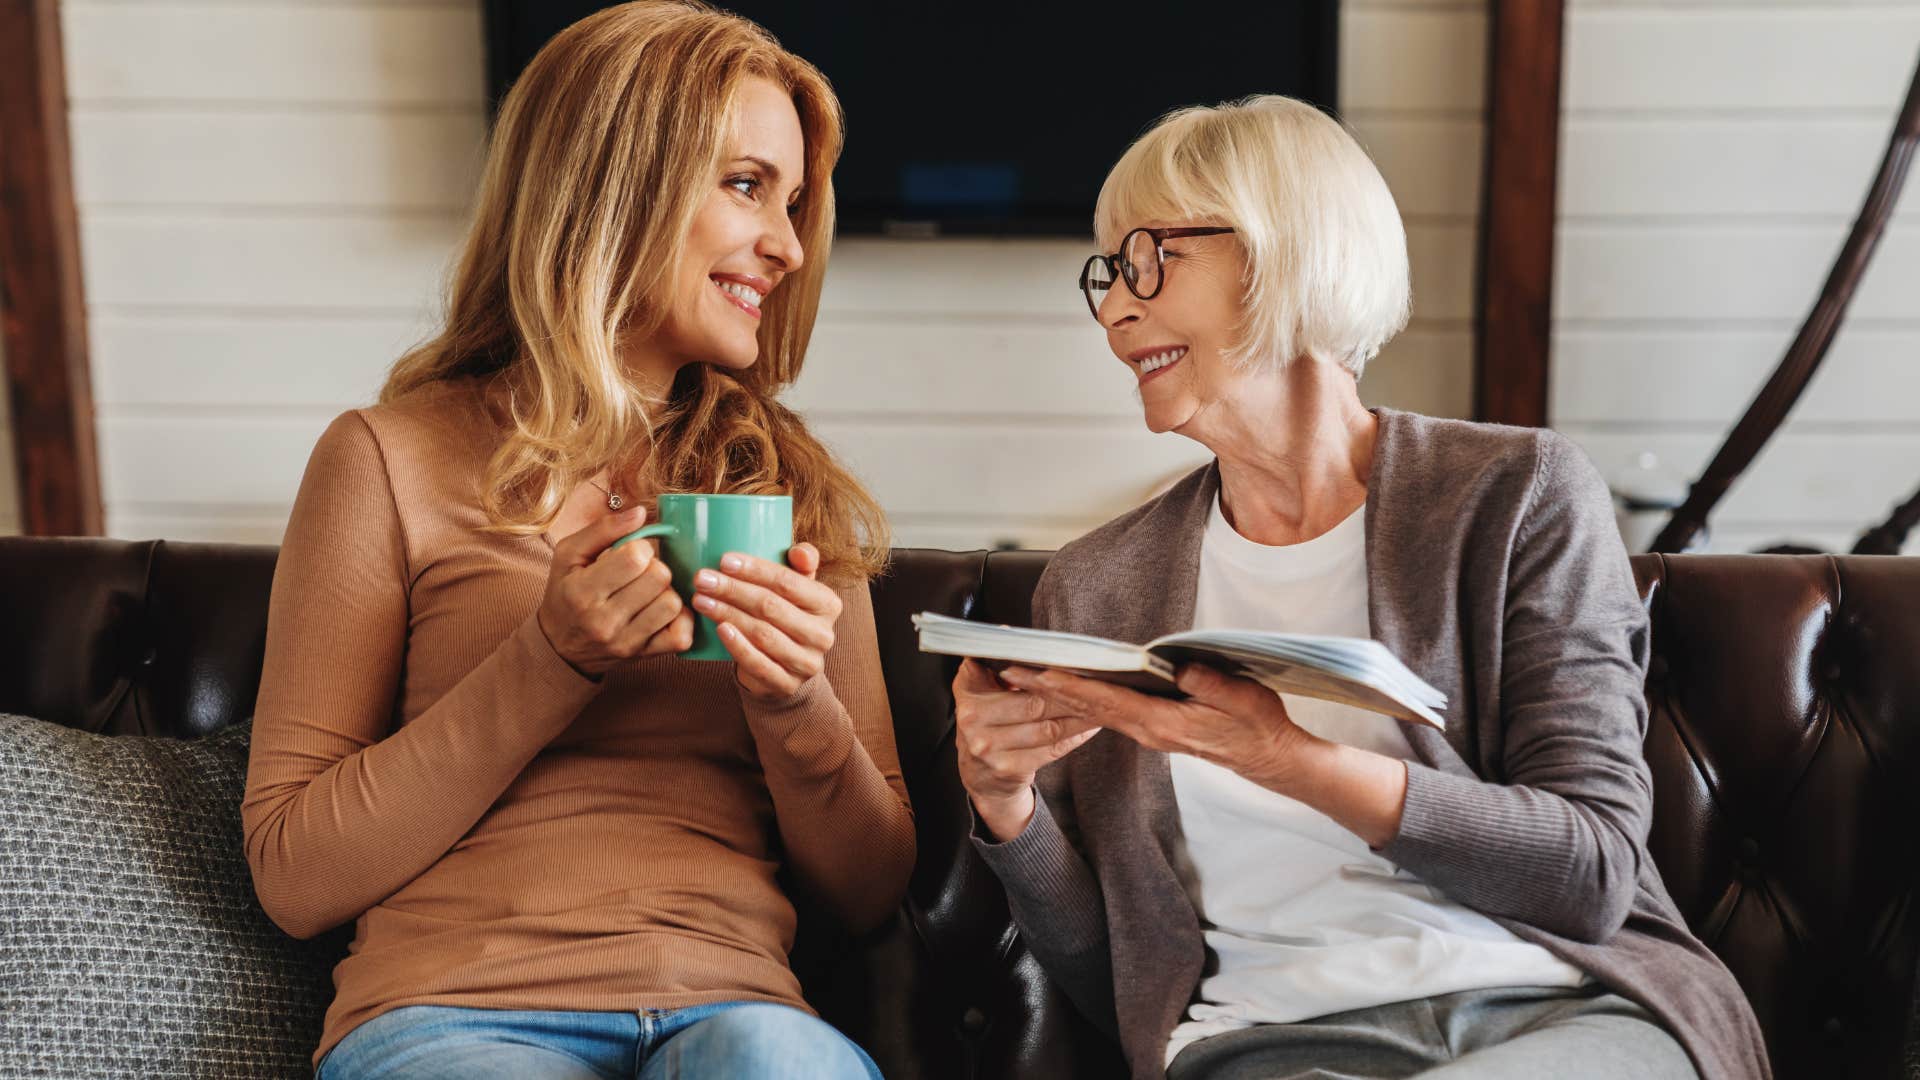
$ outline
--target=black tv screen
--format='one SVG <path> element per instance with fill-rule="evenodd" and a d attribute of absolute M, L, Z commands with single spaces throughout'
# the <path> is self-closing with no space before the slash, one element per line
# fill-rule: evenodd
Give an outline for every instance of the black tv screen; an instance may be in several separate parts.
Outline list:
<path fill-rule="evenodd" d="M 1049 3 L 946 5 L 935 8 L 826 0 L 744 0 L 727 8 L 759 23 L 828 76 L 844 106 L 848 138 L 834 178 L 841 231 L 849 233 L 1087 235 L 1100 182 L 1131 140 L 1165 112 L 1182 105 L 1215 103 L 1255 93 L 1282 93 L 1335 110 L 1338 0 L 1273 0 L 1260 4 L 1199 0 L 1173 5 Z M 495 103 L 545 41 L 571 22 L 610 4 L 579 0 L 487 0 L 490 90 Z"/>

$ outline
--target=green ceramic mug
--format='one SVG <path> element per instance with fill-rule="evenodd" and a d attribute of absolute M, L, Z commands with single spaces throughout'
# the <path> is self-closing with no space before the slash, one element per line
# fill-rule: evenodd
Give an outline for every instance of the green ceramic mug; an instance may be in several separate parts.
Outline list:
<path fill-rule="evenodd" d="M 632 540 L 657 537 L 661 539 L 661 554 L 672 573 L 672 587 L 689 605 L 694 594 L 693 578 L 700 569 L 717 570 L 722 556 L 733 551 L 785 565 L 792 542 L 792 501 L 790 495 L 666 494 L 658 498 L 658 520 L 614 541 L 612 549 Z M 732 660 L 710 618 L 696 614 L 693 646 L 678 657 L 691 660 Z"/>

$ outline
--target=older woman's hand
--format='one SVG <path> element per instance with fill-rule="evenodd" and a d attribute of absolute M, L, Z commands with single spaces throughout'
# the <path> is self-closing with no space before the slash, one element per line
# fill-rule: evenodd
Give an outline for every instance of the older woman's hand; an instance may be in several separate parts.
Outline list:
<path fill-rule="evenodd" d="M 1177 672 L 1177 686 L 1190 697 L 1182 701 L 1160 698 L 1062 672 L 1014 668 L 1002 674 L 1002 680 L 1044 701 L 1047 713 L 1077 717 L 1081 722 L 1110 728 L 1153 750 L 1188 754 L 1225 767 L 1256 783 L 1315 808 L 1376 848 L 1387 846 L 1399 831 L 1407 784 L 1406 764 L 1400 759 L 1321 738 L 1294 724 L 1279 696 L 1251 679 L 1226 675 L 1200 664 L 1187 664 Z"/>
<path fill-rule="evenodd" d="M 595 677 L 631 658 L 680 652 L 691 647 L 694 621 L 671 586 L 671 572 L 650 543 L 636 541 L 611 550 L 613 542 L 641 526 L 645 513 L 638 507 L 625 512 L 607 515 L 555 543 L 546 589 L 537 616 L 541 628 L 557 653 L 579 672 Z"/>
<path fill-rule="evenodd" d="M 1159 697 L 1061 671 L 1014 667 L 1001 674 L 1004 682 L 1044 702 L 1046 710 L 1117 731 L 1149 749 L 1187 754 L 1225 767 L 1279 791 L 1299 772 L 1298 749 L 1315 738 L 1293 722 L 1279 696 L 1251 679 L 1226 675 L 1204 665 L 1187 664 L 1177 673 L 1177 686 L 1190 697 L 1184 700 Z"/>
<path fill-rule="evenodd" d="M 1099 728 L 1076 715 L 1052 709 L 1045 697 L 1006 689 L 985 666 L 969 659 L 963 663 L 953 685 L 960 776 L 984 825 L 1002 842 L 1022 833 L 1034 810 L 1033 780 L 1038 770 L 1072 751 L 1096 734 Z"/>
<path fill-rule="evenodd" d="M 755 557 L 731 552 L 722 558 L 719 572 L 704 569 L 695 576 L 694 608 L 716 622 L 722 644 L 735 659 L 738 684 L 756 698 L 777 702 L 793 696 L 805 682 L 824 671 L 825 656 L 835 642 L 834 628 L 844 604 L 831 588 L 817 580 L 821 555 L 810 543 L 793 544 L 786 567 Z"/>

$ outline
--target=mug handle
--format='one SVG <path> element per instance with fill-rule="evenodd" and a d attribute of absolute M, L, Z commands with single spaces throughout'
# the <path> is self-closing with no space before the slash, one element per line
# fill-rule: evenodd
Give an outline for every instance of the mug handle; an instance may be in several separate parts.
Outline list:
<path fill-rule="evenodd" d="M 630 541 L 647 538 L 670 535 L 675 531 L 675 527 L 667 523 L 656 523 L 641 528 L 618 539 L 611 544 L 608 550 L 615 550 Z"/>

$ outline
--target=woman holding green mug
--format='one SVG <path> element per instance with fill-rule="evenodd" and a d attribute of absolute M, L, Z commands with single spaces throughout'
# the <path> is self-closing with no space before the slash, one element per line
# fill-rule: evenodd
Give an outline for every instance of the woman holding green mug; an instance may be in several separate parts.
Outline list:
<path fill-rule="evenodd" d="M 670 569 L 673 592 L 690 597 L 697 611 L 690 647 L 678 654 L 684 660 L 738 660 L 733 651 L 753 642 L 740 629 L 746 616 L 737 603 L 726 606 L 731 612 L 716 623 L 723 601 L 716 595 L 730 584 L 727 576 L 758 564 L 782 564 L 791 554 L 792 502 L 789 496 L 745 495 L 665 494 L 659 497 L 660 522 L 632 532 L 613 543 L 613 549 L 638 539 L 661 538 L 661 560 Z M 775 634 L 763 628 L 765 647 L 777 649 L 793 634 Z"/>
<path fill-rule="evenodd" d="M 750 23 L 692 3 L 650 2 L 605 9 L 548 43 L 503 102 L 442 332 L 398 361 L 376 407 L 344 413 L 321 436 L 303 480 L 276 572 L 243 821 L 258 896 L 270 917 L 299 938 L 355 924 L 314 1060 L 322 1077 L 877 1077 L 863 1050 L 811 1014 L 788 962 L 797 920 L 787 881 L 857 932 L 896 909 L 914 859 L 914 834 L 880 671 L 866 580 L 882 565 L 887 533 L 875 503 L 774 396 L 800 372 L 833 226 L 830 173 L 841 142 L 838 107 L 823 77 Z M 694 662 L 697 612 L 726 662 Z M 665 547 L 617 541 L 657 530 Z"/>

